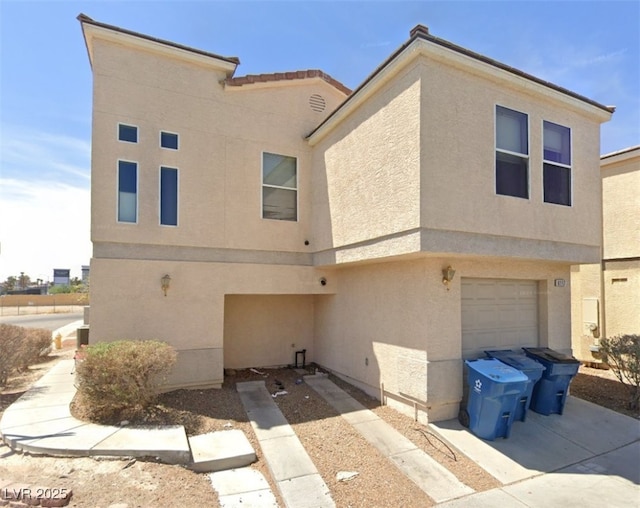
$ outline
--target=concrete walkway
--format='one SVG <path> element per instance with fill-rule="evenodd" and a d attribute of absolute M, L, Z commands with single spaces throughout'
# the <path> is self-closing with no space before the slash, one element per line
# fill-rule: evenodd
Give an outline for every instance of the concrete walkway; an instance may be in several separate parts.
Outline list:
<path fill-rule="evenodd" d="M 305 382 L 319 394 L 372 445 L 436 502 L 443 502 L 473 493 L 474 490 L 462 483 L 447 469 L 437 462 L 412 442 L 371 411 L 367 409 L 328 379 L 326 375 L 318 374 L 314 376 L 305 376 Z"/>
<path fill-rule="evenodd" d="M 223 431 L 188 438 L 183 426 L 137 427 L 99 425 L 78 420 L 70 414 L 70 404 L 76 392 L 73 360 L 61 360 L 43 376 L 19 399 L 4 411 L 0 424 L 0 436 L 14 450 L 54 456 L 104 456 L 155 457 L 166 463 L 185 465 L 197 471 L 215 471 L 248 465 L 256 460 L 255 452 L 242 432 L 237 430 Z"/>
<path fill-rule="evenodd" d="M 11 448 L 27 452 L 57 456 L 154 456 L 167 463 L 190 464 L 191 454 L 186 434 L 182 426 L 178 426 L 147 429 L 99 425 L 80 421 L 71 416 L 69 406 L 76 392 L 73 360 L 61 360 L 47 373 L 35 383 L 30 390 L 4 411 L 0 424 L 0 434 Z"/>
<path fill-rule="evenodd" d="M 237 382 L 237 390 L 259 442 L 272 477 L 276 483 L 286 506 L 290 508 L 329 508 L 335 506 L 327 486 L 293 430 L 278 407 L 274 402 L 263 381 Z"/>

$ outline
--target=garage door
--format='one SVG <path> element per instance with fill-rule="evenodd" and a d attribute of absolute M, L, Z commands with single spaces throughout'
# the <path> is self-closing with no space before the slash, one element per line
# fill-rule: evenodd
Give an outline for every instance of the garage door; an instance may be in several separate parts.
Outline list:
<path fill-rule="evenodd" d="M 524 346 L 538 346 L 538 327 L 537 282 L 533 281 L 490 279 L 476 279 L 462 278 L 462 354 L 465 359 L 482 357 L 487 349 L 518 349 Z"/>

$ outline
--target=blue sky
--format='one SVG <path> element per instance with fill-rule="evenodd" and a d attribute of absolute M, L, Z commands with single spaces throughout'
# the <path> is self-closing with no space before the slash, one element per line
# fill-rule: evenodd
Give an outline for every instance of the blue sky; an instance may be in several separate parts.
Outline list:
<path fill-rule="evenodd" d="M 432 34 L 618 109 L 612 121 L 602 126 L 601 154 L 640 144 L 640 1 L 423 1 L 419 2 L 347 1 L 246 2 L 198 1 L 56 1 L 0 0 L 0 280 L 23 271 L 33 278 L 52 279 L 52 268 L 70 268 L 73 276 L 80 276 L 80 267 L 90 261 L 89 213 L 91 110 L 92 75 L 77 15 L 82 12 L 98 21 L 227 56 L 237 56 L 242 61 L 236 75 L 319 68 L 353 89 L 409 37 L 409 30 L 418 23 L 428 26 Z"/>

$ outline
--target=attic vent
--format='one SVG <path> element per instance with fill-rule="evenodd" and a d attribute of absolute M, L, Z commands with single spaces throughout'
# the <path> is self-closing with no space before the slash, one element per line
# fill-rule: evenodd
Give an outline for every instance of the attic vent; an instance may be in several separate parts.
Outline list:
<path fill-rule="evenodd" d="M 326 101 L 321 95 L 317 94 L 312 94 L 309 98 L 309 104 L 311 109 L 316 112 L 323 112 L 326 107 Z"/>

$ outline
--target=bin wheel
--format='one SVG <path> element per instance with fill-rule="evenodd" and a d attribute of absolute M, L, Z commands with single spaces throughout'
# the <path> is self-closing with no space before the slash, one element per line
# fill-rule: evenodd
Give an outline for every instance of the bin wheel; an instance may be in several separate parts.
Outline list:
<path fill-rule="evenodd" d="M 468 428 L 470 424 L 470 417 L 468 411 L 465 409 L 461 409 L 459 412 L 458 419 L 460 423 L 463 427 Z"/>

